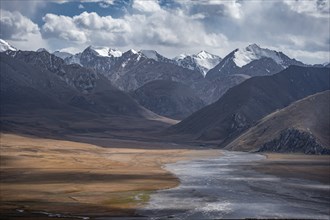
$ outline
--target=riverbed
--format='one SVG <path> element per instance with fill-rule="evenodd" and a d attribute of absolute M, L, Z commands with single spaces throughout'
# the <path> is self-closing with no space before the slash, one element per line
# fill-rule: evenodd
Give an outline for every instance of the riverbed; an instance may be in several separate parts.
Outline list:
<path fill-rule="evenodd" d="M 158 191 L 152 195 L 147 206 L 137 212 L 139 215 L 146 216 L 151 219 L 164 219 L 168 218 L 181 219 L 185 219 L 254 218 L 284 218 L 307 219 L 330 219 L 330 185 L 311 180 L 292 178 L 285 178 L 261 173 L 249 168 L 249 165 L 266 159 L 265 155 L 239 152 L 221 151 L 224 156 L 214 159 L 207 159 L 184 161 L 166 165 L 164 168 L 173 173 L 180 179 L 181 184 L 175 188 Z"/>

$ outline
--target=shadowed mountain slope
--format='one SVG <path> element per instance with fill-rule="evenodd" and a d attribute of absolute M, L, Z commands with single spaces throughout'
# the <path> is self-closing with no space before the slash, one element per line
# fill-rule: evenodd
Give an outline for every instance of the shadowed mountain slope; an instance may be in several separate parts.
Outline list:
<path fill-rule="evenodd" d="M 73 106 L 91 112 L 123 115 L 140 116 L 149 116 L 156 115 L 141 106 L 127 94 L 113 87 L 110 82 L 104 76 L 93 71 L 75 64 L 67 65 L 59 58 L 44 51 L 40 52 L 26 52 L 20 51 L 13 58 L 1 53 L 1 90 L 2 102 L 10 102 L 18 106 L 23 104 L 30 103 L 34 100 L 35 107 L 42 104 L 48 106 L 52 102 L 60 103 L 60 105 Z"/>
<path fill-rule="evenodd" d="M 141 105 L 150 110 L 160 115 L 176 119 L 182 119 L 190 115 L 194 112 L 200 109 L 206 105 L 197 95 L 192 89 L 182 83 L 165 80 L 156 80 L 148 83 L 133 92 L 133 96 Z"/>
<path fill-rule="evenodd" d="M 295 102 L 287 107 L 272 113 L 263 118 L 254 126 L 249 129 L 228 145 L 227 144 L 226 149 L 244 151 L 260 151 L 283 152 L 300 152 L 310 154 L 330 154 L 330 90 L 326 91 L 309 96 L 301 100 Z"/>
<path fill-rule="evenodd" d="M 287 106 L 293 102 L 303 98 L 309 95 L 329 89 L 330 85 L 330 73 L 328 68 L 317 68 L 307 67 L 291 66 L 280 73 L 270 76 L 264 76 L 251 78 L 240 84 L 228 90 L 227 93 L 216 102 L 198 111 L 178 124 L 169 128 L 167 132 L 171 134 L 189 134 L 190 138 L 204 140 L 215 140 L 219 143 L 225 144 L 232 140 L 254 124 L 258 120 L 277 109 L 281 109 Z"/>
<path fill-rule="evenodd" d="M 107 135 L 112 135 L 115 130 L 117 132 L 135 130 L 141 131 L 156 128 L 161 129 L 168 126 L 169 123 L 174 123 L 174 121 L 158 115 L 148 110 L 140 105 L 129 95 L 113 87 L 105 77 L 94 72 L 93 70 L 84 68 L 76 64 L 70 65 L 63 64 L 56 66 L 55 58 L 51 56 L 44 60 L 43 57 L 50 54 L 38 54 L 47 52 L 33 52 L 26 57 L 37 56 L 29 60 L 14 58 L 3 53 L 0 54 L 1 69 L 0 80 L 1 95 L 0 99 L 1 109 L 1 131 L 36 135 L 37 134 L 47 137 L 53 136 L 60 137 L 70 133 L 111 132 Z M 50 66 L 45 62 L 47 60 L 52 60 L 53 72 L 49 70 Z M 32 61 L 43 61 L 44 66 Z"/>

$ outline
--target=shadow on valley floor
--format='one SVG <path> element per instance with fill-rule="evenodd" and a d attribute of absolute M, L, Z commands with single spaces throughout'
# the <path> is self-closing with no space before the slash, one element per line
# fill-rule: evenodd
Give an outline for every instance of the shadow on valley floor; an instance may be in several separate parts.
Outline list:
<path fill-rule="evenodd" d="M 146 181 L 150 180 L 159 181 L 172 181 L 167 173 L 162 175 L 158 174 L 156 175 L 149 173 L 151 174 L 120 174 L 98 173 L 94 173 L 90 168 L 86 168 L 87 171 L 72 171 L 72 168 L 68 168 L 68 171 L 65 171 L 65 169 L 61 168 L 61 171 L 55 171 L 51 172 L 52 168 L 46 169 L 23 169 L 21 168 L 16 170 L 7 168 L 1 171 L 1 183 L 30 184 L 30 183 L 41 184 L 57 184 L 64 183 L 68 184 L 77 183 L 81 184 L 82 183 L 99 183 L 122 182 L 129 181 L 134 179 L 138 179 Z M 21 177 L 17 178 L 18 174 Z M 174 176 L 173 179 L 177 179 Z"/>
<path fill-rule="evenodd" d="M 145 148 L 160 149 L 169 148 L 182 149 L 201 147 L 214 147 L 218 143 L 211 143 L 207 144 L 196 141 L 190 141 L 190 138 L 182 136 L 178 137 L 165 136 L 163 131 L 174 123 L 174 121 L 149 120 L 136 118 L 132 117 L 98 116 L 94 118 L 77 118 L 73 116 L 70 120 L 66 114 L 62 119 L 60 115 L 39 116 L 36 112 L 35 114 L 1 115 L 0 131 L 3 133 L 14 134 L 24 136 L 32 136 L 40 138 L 45 138 L 72 141 L 97 145 L 104 147 L 135 148 Z"/>
<path fill-rule="evenodd" d="M 0 220 L 53 220 L 56 218 L 70 220 L 86 219 L 95 220 L 146 220 L 151 218 L 139 214 L 133 209 L 128 209 L 114 208 L 110 210 L 111 213 L 103 207 L 95 206 L 90 206 L 85 206 L 84 208 L 85 212 L 82 212 L 74 214 L 61 214 L 54 212 L 50 212 L 27 210 L 29 211 L 23 209 L 24 207 L 13 212 L 5 212 L 0 214 Z M 174 209 L 161 209 L 163 210 L 152 209 L 147 212 L 156 213 L 167 213 L 169 214 L 164 214 L 163 219 L 169 219 L 173 218 L 169 213 L 182 213 L 188 210 Z M 70 203 L 45 203 L 48 205 L 62 207 L 69 207 L 73 205 Z M 130 213 L 130 215 L 123 215 L 123 213 Z M 38 202 L 44 202 L 43 200 Z M 96 213 L 97 210 L 100 213 Z M 116 213 L 118 214 L 110 214 L 112 213 Z"/>

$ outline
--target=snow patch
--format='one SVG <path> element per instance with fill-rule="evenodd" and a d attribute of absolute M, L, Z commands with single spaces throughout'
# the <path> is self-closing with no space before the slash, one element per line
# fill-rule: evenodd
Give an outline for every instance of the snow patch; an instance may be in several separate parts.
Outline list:
<path fill-rule="evenodd" d="M 137 54 L 139 52 L 135 51 L 137 50 L 131 49 L 129 51 L 134 54 Z"/>
<path fill-rule="evenodd" d="M 109 57 L 109 52 L 110 48 L 106 47 L 91 47 L 89 48 L 96 52 L 97 55 L 103 57 Z"/>
<path fill-rule="evenodd" d="M 97 56 L 104 57 L 120 57 L 122 56 L 122 52 L 118 50 L 109 48 L 110 47 L 98 47 L 92 46 L 89 48 L 95 52 Z"/>
<path fill-rule="evenodd" d="M 7 42 L 7 41 L 0 39 L 0 52 L 3 52 L 9 50 L 13 51 L 17 51 L 18 50 Z"/>
<path fill-rule="evenodd" d="M 118 50 L 112 49 L 109 50 L 109 55 L 113 56 L 114 57 L 121 57 L 122 56 L 122 52 Z"/>

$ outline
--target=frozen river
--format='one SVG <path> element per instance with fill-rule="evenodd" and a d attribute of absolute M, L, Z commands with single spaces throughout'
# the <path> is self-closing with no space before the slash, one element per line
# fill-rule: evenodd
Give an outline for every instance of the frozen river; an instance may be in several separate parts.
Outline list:
<path fill-rule="evenodd" d="M 251 218 L 281 218 L 316 219 L 330 219 L 330 186 L 317 182 L 299 179 L 281 178 L 264 174 L 248 169 L 244 169 L 244 166 L 252 162 L 265 159 L 264 155 L 238 152 L 233 152 L 223 151 L 224 156 L 214 159 L 205 159 L 201 160 L 185 161 L 167 165 L 166 169 L 172 172 L 180 179 L 181 183 L 178 187 L 166 190 L 162 190 L 152 195 L 148 205 L 143 210 L 139 210 L 139 214 L 143 216 L 147 216 L 151 219 L 165 219 L 169 218 L 180 219 Z"/>

